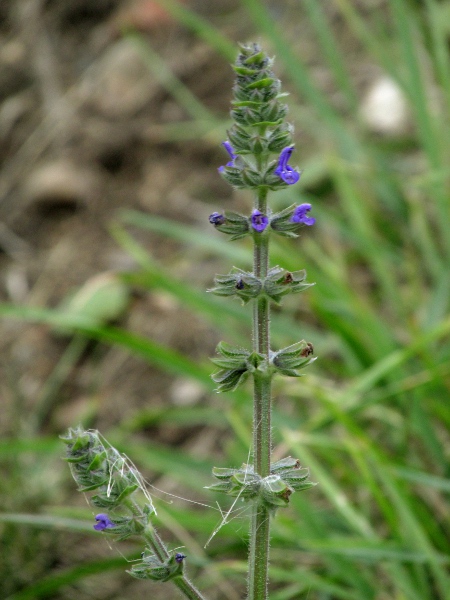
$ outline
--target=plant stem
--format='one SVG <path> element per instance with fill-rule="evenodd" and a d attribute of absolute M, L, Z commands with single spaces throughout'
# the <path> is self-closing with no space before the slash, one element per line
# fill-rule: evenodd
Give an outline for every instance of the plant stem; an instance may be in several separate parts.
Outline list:
<path fill-rule="evenodd" d="M 160 561 L 163 562 L 169 558 L 170 554 L 165 545 L 152 525 L 148 524 L 143 534 L 143 537 Z M 205 597 L 201 594 L 185 575 L 172 579 L 172 583 L 183 593 L 188 600 L 205 600 Z M 133 512 L 140 511 L 140 507 L 133 503 L 132 508 Z"/>
<path fill-rule="evenodd" d="M 205 598 L 185 576 L 173 579 L 173 582 L 184 595 L 190 600 L 205 600 Z"/>
<path fill-rule="evenodd" d="M 263 478 L 269 475 L 270 471 L 271 439 L 271 376 L 268 370 L 269 362 L 270 336 L 270 304 L 268 298 L 264 296 L 255 300 L 253 310 L 253 351 L 265 356 L 266 370 L 254 373 L 253 451 L 254 470 Z M 269 553 L 270 518 L 269 511 L 259 503 L 255 503 L 252 510 L 250 534 L 248 600 L 266 600 L 268 596 L 268 575 Z M 269 231 L 254 236 L 254 273 L 256 277 L 263 278 L 267 276 L 269 261 Z M 267 211 L 267 190 L 261 190 L 256 199 L 255 208 L 265 215 Z"/>

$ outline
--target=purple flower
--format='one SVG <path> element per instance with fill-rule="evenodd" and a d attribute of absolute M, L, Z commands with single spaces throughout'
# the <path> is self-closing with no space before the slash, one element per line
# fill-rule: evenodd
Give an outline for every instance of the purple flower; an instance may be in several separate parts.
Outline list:
<path fill-rule="evenodd" d="M 311 204 L 305 203 L 296 207 L 294 211 L 290 220 L 295 223 L 302 223 L 306 225 L 310 226 L 314 224 L 316 220 L 314 217 L 308 217 L 307 214 L 312 208 Z"/>
<path fill-rule="evenodd" d="M 95 520 L 98 522 L 93 526 L 94 529 L 98 531 L 102 531 L 107 528 L 111 528 L 115 527 L 114 523 L 110 520 L 107 514 L 99 514 L 95 516 Z"/>
<path fill-rule="evenodd" d="M 229 167 L 234 167 L 234 161 L 237 155 L 235 154 L 233 149 L 229 141 L 224 141 L 222 144 L 225 148 L 230 156 L 231 160 L 224 166 Z M 225 168 L 226 167 L 222 166 L 218 168 L 218 172 L 223 172 Z"/>
<path fill-rule="evenodd" d="M 224 224 L 226 220 L 225 216 L 217 212 L 213 212 L 209 217 L 209 222 L 215 226 L 223 225 Z"/>
<path fill-rule="evenodd" d="M 277 168 L 274 170 L 274 174 L 278 175 L 284 182 L 290 185 L 295 184 L 300 179 L 300 174 L 288 164 L 288 162 L 294 149 L 294 146 L 288 146 L 281 151 L 279 159 Z"/>
<path fill-rule="evenodd" d="M 179 564 L 183 562 L 183 561 L 186 557 L 187 556 L 181 553 L 177 553 L 175 556 L 175 561 Z"/>
<path fill-rule="evenodd" d="M 251 224 L 255 231 L 262 233 L 267 226 L 269 222 L 268 217 L 260 212 L 260 211 L 256 209 L 252 212 L 251 219 Z"/>

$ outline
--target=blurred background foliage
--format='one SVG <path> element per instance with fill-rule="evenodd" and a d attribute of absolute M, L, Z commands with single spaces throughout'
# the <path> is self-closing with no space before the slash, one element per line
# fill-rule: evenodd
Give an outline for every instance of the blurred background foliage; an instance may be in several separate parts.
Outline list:
<path fill-rule="evenodd" d="M 173 597 L 175 590 L 134 581 L 123 572 L 141 550 L 130 541 L 110 548 L 92 529 L 92 510 L 75 494 L 57 436 L 68 426 L 96 427 L 141 468 L 154 490 L 160 531 L 187 554 L 190 573 L 211 598 L 237 599 L 245 596 L 247 516 L 244 504 L 231 505 L 206 491 L 212 466 L 238 466 L 248 459 L 251 435 L 251 390 L 215 396 L 208 359 L 219 339 L 245 344 L 249 334 L 249 309 L 204 293 L 215 273 L 252 263 L 247 243 L 229 243 L 207 227 L 208 212 L 225 208 L 248 210 L 250 197 L 230 192 L 215 170 L 228 159 L 219 147 L 226 133 L 236 42 L 256 39 L 277 57 L 275 69 L 289 95 L 290 119 L 296 126 L 296 161 L 304 171 L 300 184 L 272 197 L 277 209 L 291 203 L 311 202 L 317 223 L 295 241 L 273 240 L 272 262 L 290 270 L 305 268 L 315 287 L 273 311 L 273 347 L 305 339 L 313 343 L 318 359 L 301 380 L 275 380 L 274 457 L 297 456 L 320 485 L 293 498 L 289 509 L 279 511 L 272 530 L 271 600 L 444 600 L 449 597 L 449 540 L 450 236 L 450 1 L 442 0 L 221 1 L 216 3 L 161 1 L 60 3 L 29 0 L 2 4 L 2 158 L 2 341 L 0 579 L 4 599 Z M 117 55 L 122 72 L 110 66 Z"/>

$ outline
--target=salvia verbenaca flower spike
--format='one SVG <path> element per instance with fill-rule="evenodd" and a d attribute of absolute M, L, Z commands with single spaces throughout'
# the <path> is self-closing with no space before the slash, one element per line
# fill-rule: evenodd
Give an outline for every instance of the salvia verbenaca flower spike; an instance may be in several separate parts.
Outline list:
<path fill-rule="evenodd" d="M 142 538 L 144 545 L 141 561 L 134 564 L 128 573 L 137 578 L 164 582 L 171 581 L 190 600 L 204 600 L 204 597 L 186 577 L 184 573 L 184 554 L 168 550 L 153 527 L 152 520 L 155 511 L 151 498 L 146 489 L 144 480 L 133 464 L 113 447 L 96 431 L 79 428 L 69 429 L 66 435 L 61 437 L 66 445 L 66 455 L 65 460 L 69 463 L 73 477 L 78 485 L 79 491 L 95 493 L 89 500 L 93 506 L 104 511 L 95 516 L 94 529 L 114 537 L 118 541 L 135 535 Z M 144 502 L 136 496 L 139 494 L 143 497 Z"/>
<path fill-rule="evenodd" d="M 304 291 L 309 287 L 304 270 L 290 272 L 278 266 L 269 267 L 269 240 L 271 234 L 294 238 L 302 226 L 312 226 L 316 219 L 308 214 L 312 208 L 309 203 L 293 204 L 279 212 L 272 212 L 267 201 L 268 193 L 297 184 L 302 173 L 292 164 L 293 147 L 293 127 L 284 121 L 288 107 L 282 102 L 281 85 L 272 70 L 272 61 L 256 43 L 241 47 L 234 69 L 236 74 L 231 114 L 233 123 L 223 144 L 229 160 L 218 169 L 221 176 L 233 186 L 252 190 L 255 198 L 253 208 L 246 216 L 232 211 L 215 212 L 208 218 L 214 227 L 234 240 L 251 236 L 254 247 L 253 271 L 247 272 L 235 267 L 226 275 L 217 275 L 211 292 L 223 296 L 237 296 L 244 304 L 251 303 L 253 311 L 253 342 L 251 350 L 220 342 L 214 362 L 218 369 L 212 376 L 219 392 L 233 391 L 251 377 L 253 381 L 253 462 L 237 468 L 214 468 L 213 474 L 217 482 L 209 488 L 246 501 L 251 505 L 248 600 L 267 600 L 270 521 L 278 508 L 287 506 L 292 493 L 310 488 L 309 472 L 295 458 L 289 457 L 271 463 L 271 382 L 275 374 L 296 377 L 302 376 L 304 368 L 314 361 L 312 343 L 303 340 L 278 350 L 272 350 L 270 342 L 270 304 L 281 302 L 285 295 Z M 66 459 L 80 491 L 93 494 L 90 500 L 96 510 L 94 530 L 118 540 L 139 536 L 145 545 L 140 559 L 128 572 L 136 578 L 163 582 L 170 581 L 190 600 L 205 600 L 203 596 L 184 574 L 186 554 L 168 550 L 153 526 L 154 506 L 143 479 L 132 463 L 115 449 L 97 432 L 77 427 L 62 438 L 67 448 Z"/>
<path fill-rule="evenodd" d="M 292 205 L 274 214 L 267 203 L 268 193 L 296 184 L 302 173 L 291 163 L 294 150 L 292 126 L 284 121 L 288 107 L 282 102 L 281 83 L 272 70 L 272 61 L 256 43 L 242 46 L 234 68 L 236 74 L 231 113 L 233 124 L 228 132 L 228 139 L 222 143 L 231 159 L 218 169 L 221 176 L 234 187 L 253 190 L 255 199 L 253 208 L 249 216 L 227 211 L 210 215 L 210 222 L 217 230 L 230 236 L 234 240 L 247 236 L 252 237 L 254 246 L 253 272 L 247 272 L 235 267 L 227 275 L 216 275 L 211 292 L 221 296 L 236 296 L 245 304 L 253 303 L 253 348 L 232 347 L 222 341 L 217 348 L 218 357 L 212 360 L 219 369 L 212 374 L 218 392 L 233 391 L 252 376 L 254 389 L 253 464 L 244 464 L 239 468 L 215 468 L 212 473 L 217 480 L 209 489 L 243 499 L 252 505 L 249 560 L 248 600 L 266 600 L 268 596 L 268 574 L 270 519 L 280 507 L 287 506 L 292 493 L 313 487 L 308 470 L 301 467 L 298 460 L 290 457 L 271 464 L 271 382 L 275 373 L 298 378 L 305 367 L 312 363 L 313 345 L 303 340 L 274 352 L 270 345 L 270 302 L 280 303 L 285 295 L 304 291 L 309 287 L 304 270 L 289 272 L 279 266 L 269 268 L 269 241 L 271 233 L 287 237 L 297 237 L 301 226 L 312 226 L 316 219 L 309 215 L 311 204 Z"/>

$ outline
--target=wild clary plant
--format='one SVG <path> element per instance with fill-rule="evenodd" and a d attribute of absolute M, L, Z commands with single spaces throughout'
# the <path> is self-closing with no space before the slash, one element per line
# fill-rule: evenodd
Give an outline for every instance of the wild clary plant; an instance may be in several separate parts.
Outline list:
<path fill-rule="evenodd" d="M 271 384 L 275 373 L 296 378 L 314 360 L 312 344 L 303 340 L 275 351 L 270 346 L 270 306 L 272 302 L 279 304 L 286 295 L 303 291 L 309 287 L 304 270 L 289 272 L 277 266 L 269 267 L 269 242 L 271 234 L 294 238 L 302 225 L 311 226 L 316 220 L 309 216 L 310 204 L 292 205 L 280 212 L 272 213 L 267 200 L 269 191 L 276 191 L 299 182 L 300 172 L 289 164 L 294 148 L 292 141 L 293 126 L 285 122 L 288 107 L 281 101 L 280 82 L 271 70 L 272 62 L 256 43 L 241 47 L 234 69 L 236 76 L 231 114 L 234 122 L 223 145 L 231 159 L 218 170 L 223 178 L 236 188 L 252 190 L 255 198 L 252 212 L 249 216 L 227 211 L 210 215 L 210 222 L 218 230 L 235 240 L 247 236 L 252 238 L 254 249 L 253 272 L 233 268 L 227 275 L 217 275 L 212 293 L 222 296 L 236 296 L 253 307 L 253 343 L 250 349 L 219 343 L 214 363 L 218 368 L 212 376 L 219 392 L 233 391 L 250 377 L 253 381 L 254 395 L 252 463 L 236 468 L 214 468 L 213 474 L 217 481 L 208 489 L 247 501 L 251 507 L 248 589 L 248 600 L 266 600 L 268 596 L 268 576 L 270 523 L 277 510 L 288 505 L 291 493 L 312 487 L 308 470 L 301 467 L 297 459 L 289 457 L 271 463 Z M 172 581 L 187 598 L 199 600 L 205 598 L 184 575 L 185 555 L 167 548 L 153 527 L 154 506 L 141 476 L 129 460 L 106 442 L 98 432 L 72 428 L 63 439 L 67 446 L 67 458 L 80 492 L 96 491 L 90 502 L 99 510 L 94 528 L 121 540 L 133 535 L 142 537 L 145 545 L 141 561 L 133 565 L 129 573 L 135 577 L 163 582 Z M 139 500 L 138 493 L 144 493 L 145 502 Z"/>

